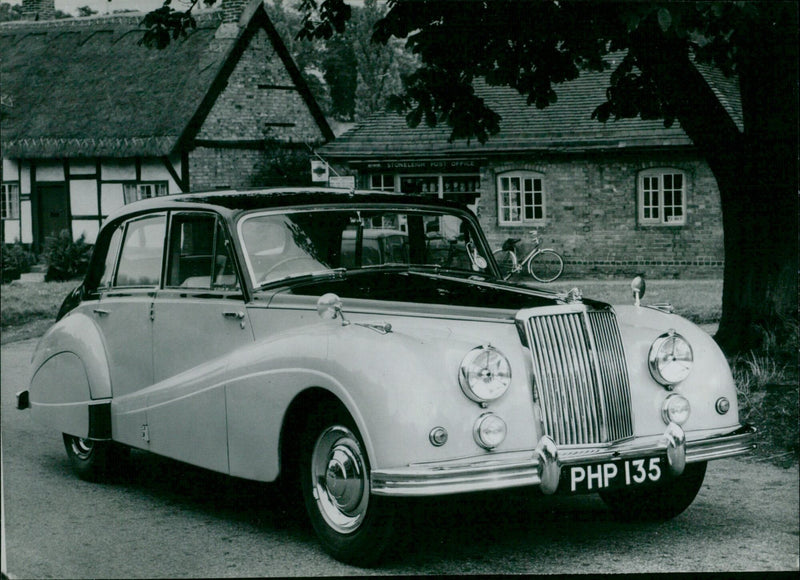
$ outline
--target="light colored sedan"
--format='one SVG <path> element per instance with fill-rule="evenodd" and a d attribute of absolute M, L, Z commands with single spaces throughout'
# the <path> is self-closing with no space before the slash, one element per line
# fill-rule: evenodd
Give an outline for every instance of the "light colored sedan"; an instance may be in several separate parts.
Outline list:
<path fill-rule="evenodd" d="M 391 538 L 395 516 L 404 498 L 531 486 L 545 493 L 599 493 L 613 511 L 625 518 L 671 518 L 689 506 L 700 488 L 708 461 L 751 451 L 755 429 L 739 424 L 735 386 L 725 358 L 707 333 L 665 309 L 640 305 L 644 282 L 635 281 L 636 304 L 613 306 L 583 298 L 577 289 L 565 294 L 504 282 L 473 213 L 432 198 L 318 189 L 297 189 L 181 195 L 136 202 L 109 217 L 98 238 L 87 277 L 65 300 L 57 321 L 36 347 L 29 390 L 20 393 L 18 405 L 63 435 L 67 453 L 79 477 L 96 480 L 124 464 L 126 451 L 135 447 L 237 477 L 268 482 L 278 479 L 301 490 L 307 512 L 324 548 L 339 560 L 361 565 L 374 564 Z"/>

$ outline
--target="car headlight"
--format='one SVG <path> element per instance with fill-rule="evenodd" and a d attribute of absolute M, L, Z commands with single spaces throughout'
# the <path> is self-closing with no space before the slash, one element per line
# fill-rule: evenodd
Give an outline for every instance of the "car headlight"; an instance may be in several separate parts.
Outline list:
<path fill-rule="evenodd" d="M 678 334 L 673 329 L 656 339 L 650 349 L 649 358 L 649 366 L 651 374 L 656 381 L 669 388 L 685 379 L 689 374 L 693 366 L 693 354 L 691 346 L 685 338 Z"/>
<path fill-rule="evenodd" d="M 464 394 L 473 401 L 481 403 L 490 401 L 500 398 L 507 390 L 511 381 L 511 371 L 510 364 L 507 358 L 492 346 L 488 345 L 478 347 L 469 352 L 462 361 L 459 372 L 459 383 Z"/>

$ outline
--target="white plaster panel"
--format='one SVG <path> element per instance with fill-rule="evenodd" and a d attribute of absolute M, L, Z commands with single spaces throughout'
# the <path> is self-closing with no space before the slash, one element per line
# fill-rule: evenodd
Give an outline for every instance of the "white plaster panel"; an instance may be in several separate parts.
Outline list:
<path fill-rule="evenodd" d="M 3 158 L 3 181 L 17 181 L 19 178 L 19 163 L 15 160 Z"/>
<path fill-rule="evenodd" d="M 94 244 L 99 230 L 99 220 L 72 220 L 72 226 L 73 240 L 77 241 L 81 234 L 85 234 L 85 242 L 89 244 Z"/>
<path fill-rule="evenodd" d="M 122 180 L 136 180 L 136 170 L 134 160 L 128 161 L 103 161 L 101 167 L 101 179 L 105 181 Z"/>
<path fill-rule="evenodd" d="M 96 163 L 93 161 L 82 160 L 80 161 L 70 161 L 69 166 L 70 171 L 70 175 L 81 175 L 90 174 L 94 175 L 96 172 Z"/>
<path fill-rule="evenodd" d="M 51 181 L 65 181 L 64 167 L 62 162 L 58 161 L 42 161 L 36 165 L 36 178 L 37 182 Z"/>
<path fill-rule="evenodd" d="M 123 186 L 121 183 L 101 183 L 101 211 L 102 215 L 107 215 L 125 205 L 124 199 Z"/>
<path fill-rule="evenodd" d="M 169 179 L 170 175 L 163 162 L 159 159 L 146 159 L 142 161 L 141 174 L 141 181 L 163 181 Z"/>
<path fill-rule="evenodd" d="M 31 191 L 30 168 L 29 164 L 23 162 L 21 167 L 20 178 L 20 193 L 23 194 L 30 195 Z"/>
<path fill-rule="evenodd" d="M 71 213 L 74 215 L 96 215 L 100 212 L 98 211 L 97 192 L 97 182 L 93 179 L 82 179 L 80 180 L 70 180 L 70 201 Z"/>
<path fill-rule="evenodd" d="M 5 234 L 3 242 L 9 244 L 13 243 L 19 239 L 21 242 L 20 231 L 20 220 L 4 220 L 4 232 Z"/>
<path fill-rule="evenodd" d="M 22 233 L 21 241 L 24 243 L 33 243 L 32 216 L 32 205 L 30 200 L 23 200 L 20 204 L 20 210 Z"/>

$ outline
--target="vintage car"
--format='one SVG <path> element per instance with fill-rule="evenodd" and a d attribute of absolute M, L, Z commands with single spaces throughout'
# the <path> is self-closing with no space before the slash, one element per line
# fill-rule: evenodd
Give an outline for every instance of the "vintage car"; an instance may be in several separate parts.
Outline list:
<path fill-rule="evenodd" d="M 30 387 L 18 394 L 18 407 L 29 408 L 32 418 L 62 433 L 66 451 L 78 475 L 91 481 L 107 475 L 133 447 L 241 478 L 296 485 L 324 549 L 342 561 L 363 565 L 376 562 L 390 538 L 402 498 L 528 487 L 550 494 L 597 493 L 621 517 L 667 519 L 687 509 L 700 489 L 709 460 L 744 454 L 754 447 L 754 428 L 739 424 L 736 389 L 726 360 L 708 333 L 665 308 L 642 305 L 643 280 L 634 282 L 632 304 L 615 306 L 583 298 L 578 290 L 560 293 L 503 281 L 475 215 L 455 204 L 426 197 L 323 189 L 283 189 L 178 195 L 136 202 L 109 216 L 98 237 L 85 281 L 66 298 L 54 325 L 40 341 L 33 357 Z"/>

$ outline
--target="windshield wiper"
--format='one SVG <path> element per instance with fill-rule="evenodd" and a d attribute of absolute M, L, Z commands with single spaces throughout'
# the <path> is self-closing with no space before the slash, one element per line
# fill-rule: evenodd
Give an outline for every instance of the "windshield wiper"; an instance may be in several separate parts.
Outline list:
<path fill-rule="evenodd" d="M 323 279 L 344 279 L 347 272 L 347 268 L 330 269 L 320 270 L 312 272 L 293 274 L 267 281 L 255 287 L 253 291 L 260 291 L 273 286 L 286 284 L 288 282 L 297 282 L 306 280 Z"/>

